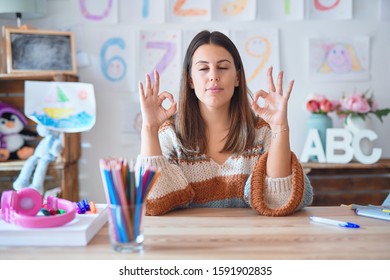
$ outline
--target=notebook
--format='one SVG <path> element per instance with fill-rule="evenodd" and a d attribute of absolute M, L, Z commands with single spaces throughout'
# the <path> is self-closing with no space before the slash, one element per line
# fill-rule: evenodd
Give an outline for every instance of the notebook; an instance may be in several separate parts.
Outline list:
<path fill-rule="evenodd" d="M 108 215 L 108 209 L 107 204 L 96 204 L 97 212 L 96 214 L 77 214 L 74 220 L 67 224 L 60 227 L 48 228 L 26 228 L 16 225 L 7 223 L 0 219 L 0 246 L 86 246 L 107 221 Z"/>

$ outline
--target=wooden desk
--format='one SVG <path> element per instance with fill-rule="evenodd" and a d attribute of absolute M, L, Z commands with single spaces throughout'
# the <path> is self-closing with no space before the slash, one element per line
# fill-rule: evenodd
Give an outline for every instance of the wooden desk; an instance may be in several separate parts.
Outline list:
<path fill-rule="evenodd" d="M 113 251 L 109 244 L 107 223 L 86 247 L 0 247 L 0 259 L 43 259 L 47 260 L 62 259 L 162 259 L 180 260 L 203 259 L 323 259 L 390 259 L 390 222 L 357 216 L 348 207 L 308 207 L 292 216 L 284 217 L 268 217 L 260 216 L 250 209 L 193 209 L 176 211 L 166 215 L 157 217 L 147 216 L 144 221 L 145 233 L 144 252 L 139 254 L 123 254 Z M 360 224 L 361 229 L 352 229 L 326 225 L 310 222 L 308 217 L 312 215 L 353 222 Z"/>
<path fill-rule="evenodd" d="M 313 206 L 338 206 L 341 204 L 363 204 L 361 205 L 373 204 L 380 205 L 390 192 L 390 159 L 382 159 L 374 164 L 363 164 L 356 162 L 344 164 L 318 163 L 314 162 L 302 163 L 303 166 L 313 186 L 314 194 Z"/>

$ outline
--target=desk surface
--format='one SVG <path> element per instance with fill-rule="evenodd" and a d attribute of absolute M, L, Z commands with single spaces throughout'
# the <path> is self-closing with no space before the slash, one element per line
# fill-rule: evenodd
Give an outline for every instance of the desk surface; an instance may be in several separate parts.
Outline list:
<path fill-rule="evenodd" d="M 284 217 L 268 217 L 260 216 L 250 209 L 197 209 L 179 210 L 166 215 L 157 217 L 147 216 L 144 221 L 145 233 L 144 252 L 139 254 L 119 253 L 113 251 L 109 245 L 107 223 L 86 247 L 0 247 L 0 259 L 128 259 L 302 259 L 390 259 L 390 222 L 381 220 L 356 216 L 348 207 L 308 207 L 292 216 Z M 314 223 L 310 222 L 308 217 L 312 215 L 346 221 L 360 224 L 361 229 L 352 229 Z"/>

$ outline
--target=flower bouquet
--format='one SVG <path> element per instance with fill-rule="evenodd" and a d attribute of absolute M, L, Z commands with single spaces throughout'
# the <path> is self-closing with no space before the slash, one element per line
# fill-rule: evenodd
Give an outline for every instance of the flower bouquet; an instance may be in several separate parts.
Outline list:
<path fill-rule="evenodd" d="M 336 114 L 340 117 L 346 118 L 349 117 L 359 117 L 365 120 L 368 115 L 372 114 L 378 117 L 381 122 L 383 122 L 383 117 L 390 113 L 390 108 L 379 109 L 376 101 L 373 96 L 373 94 L 368 90 L 364 92 L 354 91 L 350 96 L 343 95 L 341 99 L 336 103 L 335 108 Z"/>
<path fill-rule="evenodd" d="M 325 152 L 326 142 L 326 133 L 327 129 L 333 127 L 333 122 L 331 118 L 328 114 L 332 112 L 334 109 L 333 103 L 327 98 L 323 95 L 319 94 L 312 94 L 309 98 L 306 103 L 306 109 L 311 113 L 308 119 L 306 124 L 308 132 L 313 129 L 317 130 L 322 146 Z M 318 161 L 317 156 L 313 156 L 308 160 L 313 161 Z"/>
<path fill-rule="evenodd" d="M 332 102 L 327 98 L 323 95 L 317 94 L 313 94 L 315 95 L 310 96 L 306 103 L 306 109 L 310 112 L 314 114 L 321 114 L 326 115 L 334 110 L 334 106 Z"/>

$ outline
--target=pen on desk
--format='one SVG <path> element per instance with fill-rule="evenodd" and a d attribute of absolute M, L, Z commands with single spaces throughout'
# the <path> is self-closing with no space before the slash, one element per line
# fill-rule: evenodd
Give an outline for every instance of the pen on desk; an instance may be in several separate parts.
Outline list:
<path fill-rule="evenodd" d="M 359 228 L 361 227 L 357 224 L 356 224 L 349 222 L 340 221 L 326 218 L 311 216 L 310 219 L 311 221 L 325 224 L 329 225 L 333 225 L 342 227 L 351 228 Z"/>
<path fill-rule="evenodd" d="M 346 205 L 344 204 L 339 205 L 345 207 L 351 208 L 350 209 L 355 211 L 357 209 L 370 209 L 379 210 L 385 212 L 389 212 L 390 214 L 390 208 L 384 206 L 380 206 L 369 204 L 367 206 L 363 205 L 353 204 Z"/>
<path fill-rule="evenodd" d="M 358 208 L 369 208 L 369 206 L 360 205 L 356 204 L 350 204 L 348 205 L 344 204 L 339 205 L 341 206 L 348 207 L 350 209 L 354 210 Z"/>

